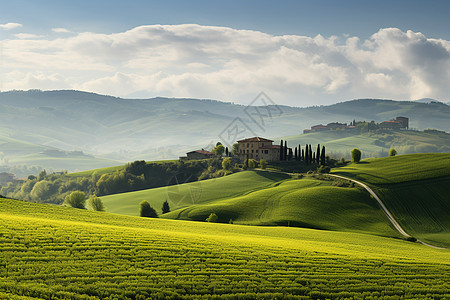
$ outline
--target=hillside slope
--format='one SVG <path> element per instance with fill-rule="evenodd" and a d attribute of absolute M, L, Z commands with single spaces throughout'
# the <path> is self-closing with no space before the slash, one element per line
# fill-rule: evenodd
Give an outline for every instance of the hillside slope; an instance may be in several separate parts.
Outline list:
<path fill-rule="evenodd" d="M 258 172 L 246 171 L 224 177 L 189 183 L 181 184 L 170 186 L 112 195 L 101 197 L 105 205 L 107 212 L 117 213 L 135 216 L 139 216 L 139 203 L 146 199 L 156 210 L 160 212 L 163 202 L 167 200 L 173 210 L 195 204 L 207 202 L 216 199 L 225 199 L 263 188 L 290 177 L 282 174 L 267 174 L 263 172 Z"/>
<path fill-rule="evenodd" d="M 128 193 L 105 196 L 102 199 L 108 212 L 139 216 L 139 202 L 146 200 L 160 213 L 163 201 L 168 201 L 172 211 L 160 217 L 175 219 L 203 221 L 213 212 L 217 214 L 220 222 L 227 223 L 231 221 L 236 224 L 259 225 L 276 225 L 359 232 L 398 237 L 397 232 L 391 228 L 388 221 L 373 199 L 364 191 L 359 189 L 333 186 L 333 182 L 317 180 L 313 178 L 297 179 L 292 179 L 287 175 L 261 171 L 246 171 L 220 178 Z"/>
<path fill-rule="evenodd" d="M 174 298 L 194 299 L 205 298 L 227 299 L 234 298 L 252 299 L 301 298 L 445 298 L 449 296 L 449 252 L 399 240 L 360 234 L 280 227 L 261 227 L 139 218 L 10 200 L 0 199 L 0 288 L 0 299 L 96 299 L 115 298 L 119 299 Z"/>
<path fill-rule="evenodd" d="M 374 190 L 407 233 L 429 243 L 450 248 L 450 154 L 411 154 L 378 159 L 367 159 L 358 164 L 352 164 L 345 167 L 334 169 L 333 173 L 356 179 L 369 184 Z"/>

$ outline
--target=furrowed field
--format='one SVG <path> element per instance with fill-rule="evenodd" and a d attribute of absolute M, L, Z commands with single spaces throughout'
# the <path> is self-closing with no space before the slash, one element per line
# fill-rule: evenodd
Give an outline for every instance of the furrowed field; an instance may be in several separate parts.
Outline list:
<path fill-rule="evenodd" d="M 148 219 L 10 200 L 0 199 L 0 298 L 23 299 L 142 299 L 149 298 L 212 299 L 339 298 L 371 299 L 425 298 L 444 299 L 450 297 L 450 253 L 402 240 L 361 234 L 281 227 L 259 227 L 154 219 Z"/>

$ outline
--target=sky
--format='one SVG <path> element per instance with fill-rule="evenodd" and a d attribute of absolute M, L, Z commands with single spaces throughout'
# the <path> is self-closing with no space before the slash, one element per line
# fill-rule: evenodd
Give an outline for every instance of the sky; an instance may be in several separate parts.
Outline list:
<path fill-rule="evenodd" d="M 377 98 L 401 100 L 432 98 L 446 102 L 450 99 L 450 1 L 364 1 L 102 1 L 69 0 L 51 1 L 0 1 L 0 90 L 55 89 L 75 89 L 129 98 L 172 97 L 205 98 L 247 104 L 263 90 L 275 103 L 296 106 L 324 105 L 359 98 Z"/>

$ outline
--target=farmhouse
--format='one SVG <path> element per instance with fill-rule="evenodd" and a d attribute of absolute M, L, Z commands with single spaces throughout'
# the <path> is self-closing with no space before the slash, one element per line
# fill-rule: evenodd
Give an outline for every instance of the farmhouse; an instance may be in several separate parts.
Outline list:
<path fill-rule="evenodd" d="M 187 157 L 183 159 L 191 160 L 204 159 L 213 158 L 217 156 L 213 153 L 209 151 L 202 149 L 203 150 L 198 150 L 192 151 L 187 153 Z"/>
<path fill-rule="evenodd" d="M 260 137 L 253 137 L 245 139 L 238 141 L 239 157 L 242 160 L 249 159 L 253 159 L 258 160 L 263 159 L 267 161 L 280 161 L 280 145 L 272 145 L 273 141 L 271 140 Z"/>

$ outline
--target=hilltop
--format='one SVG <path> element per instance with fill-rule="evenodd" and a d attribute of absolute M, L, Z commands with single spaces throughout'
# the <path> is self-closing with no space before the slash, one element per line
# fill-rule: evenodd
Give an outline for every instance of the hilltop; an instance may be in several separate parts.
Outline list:
<path fill-rule="evenodd" d="M 263 135 L 267 137 L 279 137 L 281 132 L 287 135 L 299 134 L 304 129 L 316 124 L 332 122 L 349 122 L 354 119 L 380 122 L 401 115 L 410 117 L 410 127 L 420 129 L 433 128 L 450 132 L 450 106 L 439 103 L 421 103 L 410 101 L 400 101 L 369 99 L 352 100 L 332 105 L 303 108 L 284 106 L 280 105 L 270 118 L 265 118 L 263 126 L 259 127 L 245 112 L 246 106 L 227 102 L 208 100 L 177 98 L 125 99 L 77 91 L 45 91 L 33 90 L 4 92 L 0 93 L 0 117 L 3 121 L 0 127 L 0 138 L 13 139 L 21 143 L 30 143 L 38 146 L 34 151 L 23 155 L 35 155 L 39 148 L 48 148 L 66 151 L 80 150 L 87 154 L 115 161 L 175 159 L 192 149 L 207 147 L 213 141 L 217 141 L 218 137 L 237 117 L 245 123 L 251 131 L 248 135 Z M 29 164 L 33 161 L 17 154 L 11 161 Z M 44 167 L 51 167 L 51 162 L 43 160 L 38 162 Z M 66 167 L 60 164 L 56 167 L 72 170 L 73 164 Z M 0 153 L 5 151 L 0 144 Z"/>

